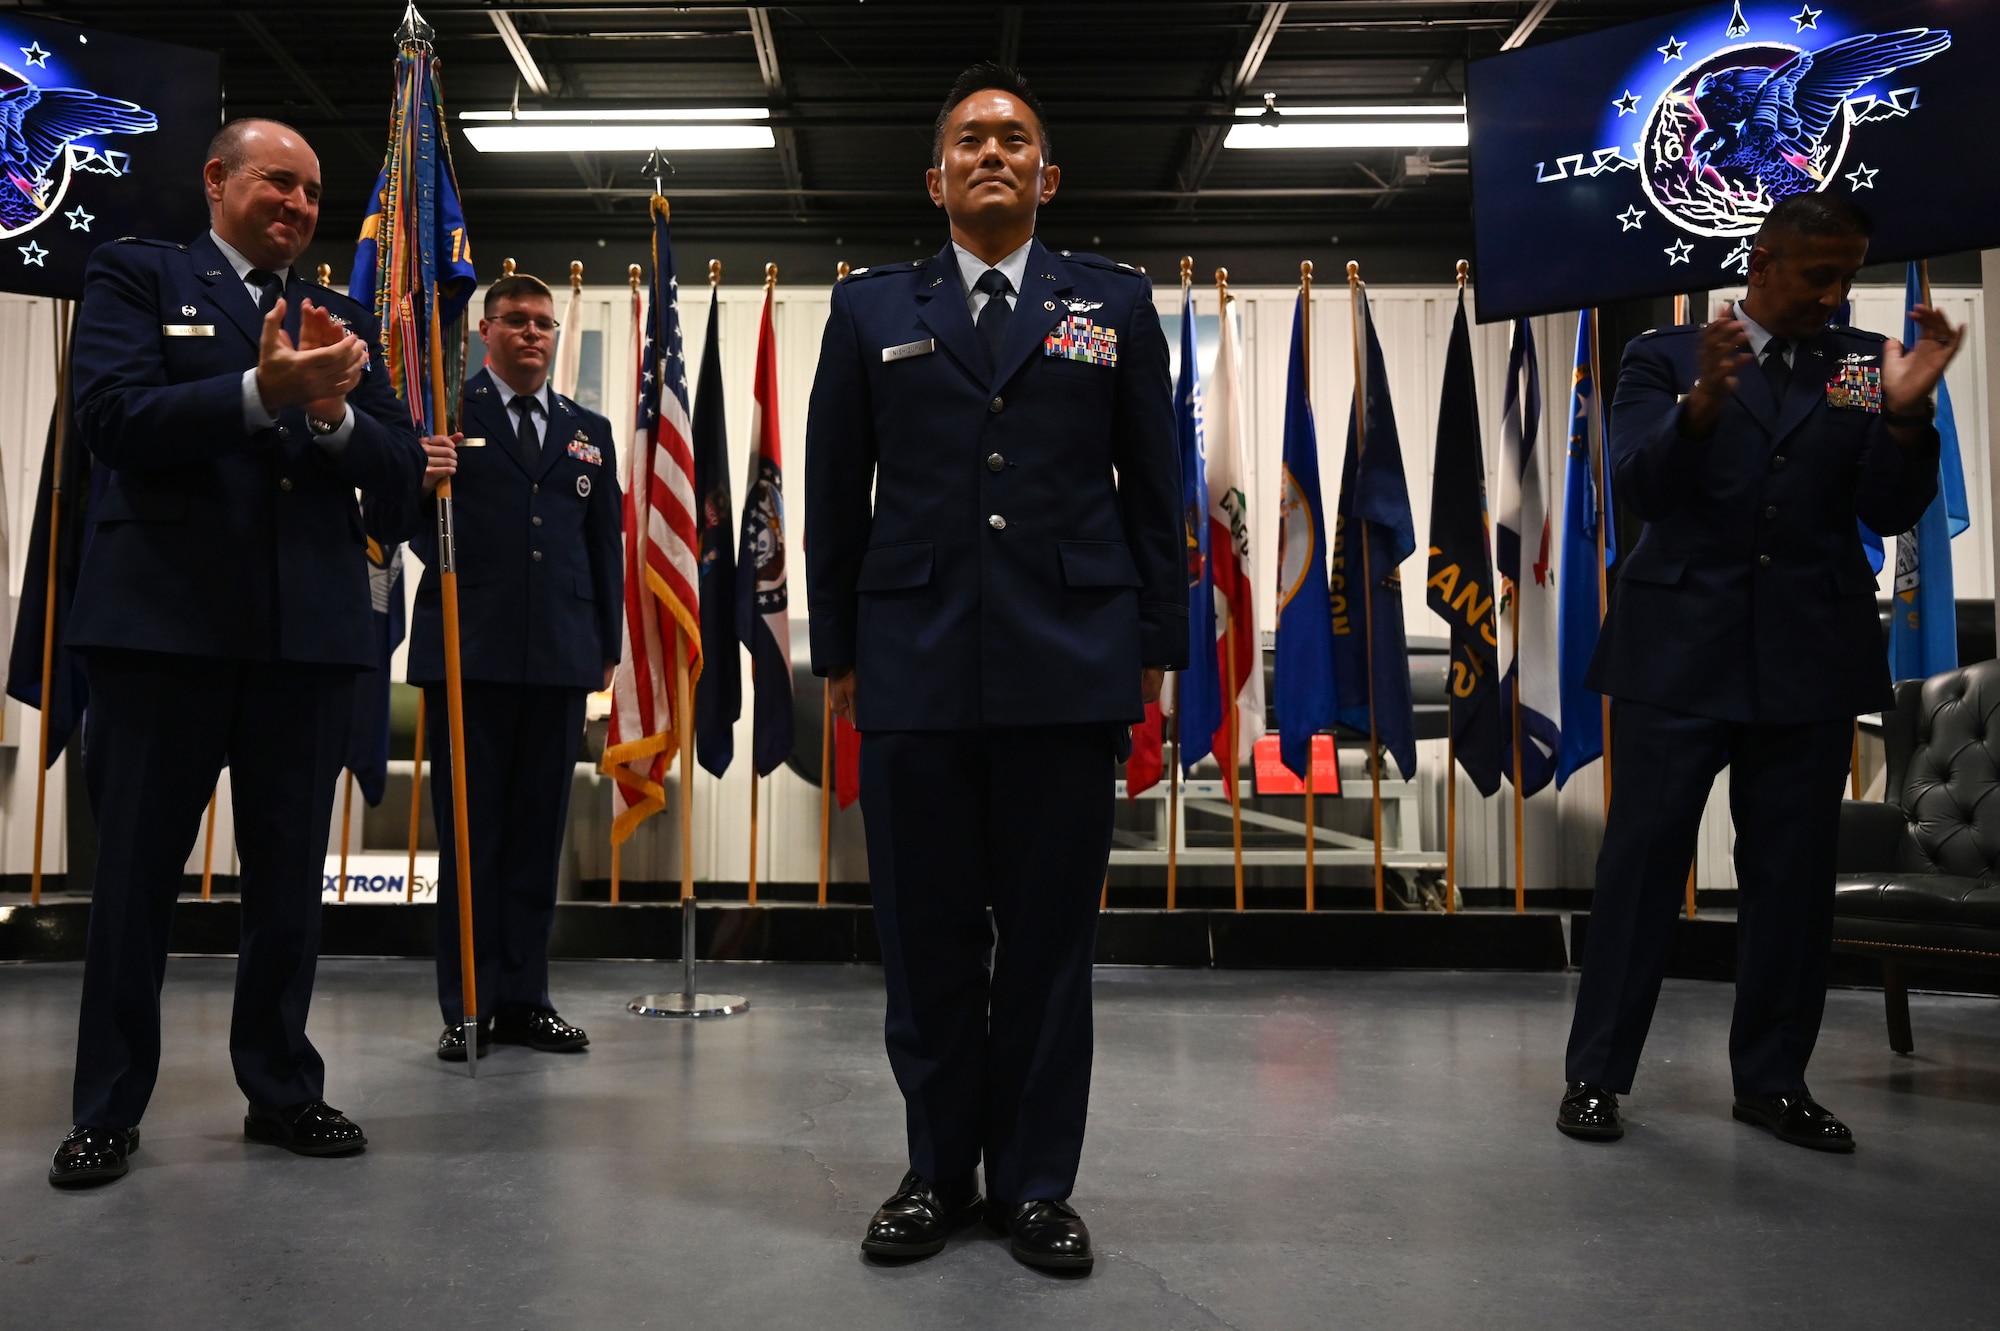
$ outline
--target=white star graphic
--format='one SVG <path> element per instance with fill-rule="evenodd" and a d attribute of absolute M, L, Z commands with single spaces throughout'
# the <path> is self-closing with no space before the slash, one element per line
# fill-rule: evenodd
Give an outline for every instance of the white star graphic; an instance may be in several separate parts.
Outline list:
<path fill-rule="evenodd" d="M 1663 55 L 1663 63 L 1684 59 L 1683 51 L 1688 43 L 1670 36 L 1665 45 L 1655 49 Z"/>
<path fill-rule="evenodd" d="M 46 62 L 50 53 L 40 47 L 38 41 L 27 48 L 20 48 L 28 66 L 46 68 Z"/>
<path fill-rule="evenodd" d="M 1620 117 L 1636 113 L 1639 97 L 1628 89 L 1620 98 L 1614 99 L 1614 104 L 1618 109 Z"/>
<path fill-rule="evenodd" d="M 1664 252 L 1669 257 L 1670 265 L 1689 263 L 1692 250 L 1692 244 L 1682 239 L 1667 247 Z"/>
<path fill-rule="evenodd" d="M 91 224 L 95 219 L 93 215 L 86 212 L 82 206 L 79 205 L 63 215 L 70 221 L 70 229 L 89 232 Z"/>
<path fill-rule="evenodd" d="M 1621 231 L 1630 231 L 1640 229 L 1646 216 L 1638 207 L 1634 205 L 1629 207 L 1625 212 L 1617 215 L 1617 219 L 1622 223 Z"/>
<path fill-rule="evenodd" d="M 1795 25 L 1795 32 L 1811 29 L 1816 30 L 1816 20 L 1824 11 L 1811 8 L 1809 4 L 1803 4 L 1800 13 L 1791 18 Z"/>
<path fill-rule="evenodd" d="M 1873 189 L 1875 176 L 1880 173 L 1878 169 L 1868 167 L 1863 163 L 1858 162 L 1856 169 L 1845 176 L 1854 190 Z"/>
<path fill-rule="evenodd" d="M 46 267 L 43 261 L 49 252 L 41 247 L 32 239 L 28 244 L 17 248 L 21 254 L 24 265 L 30 265 L 40 267 Z"/>

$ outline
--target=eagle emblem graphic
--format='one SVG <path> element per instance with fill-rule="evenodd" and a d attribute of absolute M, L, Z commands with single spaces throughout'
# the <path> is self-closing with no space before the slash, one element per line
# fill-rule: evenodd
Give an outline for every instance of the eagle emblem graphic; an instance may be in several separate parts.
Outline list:
<path fill-rule="evenodd" d="M 99 135 L 157 131 L 158 117 L 136 104 L 80 88 L 38 86 L 10 68 L 0 64 L 0 238 L 19 234 L 38 225 L 53 212 L 68 187 L 72 166 L 70 144 Z"/>

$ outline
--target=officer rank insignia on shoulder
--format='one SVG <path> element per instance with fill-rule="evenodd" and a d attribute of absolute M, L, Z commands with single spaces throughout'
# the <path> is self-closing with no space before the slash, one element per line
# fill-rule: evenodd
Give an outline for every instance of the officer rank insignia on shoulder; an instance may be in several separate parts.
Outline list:
<path fill-rule="evenodd" d="M 1098 325 L 1085 314 L 1072 313 L 1056 325 L 1045 339 L 1044 352 L 1045 356 L 1110 367 L 1116 367 L 1118 354 L 1116 330 Z"/>
<path fill-rule="evenodd" d="M 567 447 L 569 455 L 593 466 L 602 465 L 602 451 L 595 445 L 590 443 L 586 435 L 580 430 Z"/>
<path fill-rule="evenodd" d="M 1876 357 L 1849 354 L 1840 361 L 1835 377 L 1826 385 L 1827 404 L 1834 409 L 1863 411 L 1872 414 L 1880 414 L 1883 410 L 1881 366 Z"/>

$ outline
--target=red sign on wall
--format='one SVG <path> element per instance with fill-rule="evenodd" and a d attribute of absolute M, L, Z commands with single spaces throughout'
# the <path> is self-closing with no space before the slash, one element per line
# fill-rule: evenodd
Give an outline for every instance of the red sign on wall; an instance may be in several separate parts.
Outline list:
<path fill-rule="evenodd" d="M 1257 740 L 1253 750 L 1256 793 L 1260 795 L 1304 795 L 1305 781 L 1285 767 L 1279 756 L 1279 736 L 1269 735 Z M 1313 789 L 1315 795 L 1340 795 L 1340 782 L 1334 738 L 1329 735 L 1314 735 L 1311 744 Z"/>

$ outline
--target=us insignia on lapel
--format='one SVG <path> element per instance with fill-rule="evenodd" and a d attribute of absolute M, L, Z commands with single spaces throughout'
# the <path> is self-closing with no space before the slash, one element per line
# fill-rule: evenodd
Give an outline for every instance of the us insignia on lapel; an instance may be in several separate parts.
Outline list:
<path fill-rule="evenodd" d="M 1849 355 L 1839 365 L 1838 373 L 1826 386 L 1826 396 L 1829 407 L 1844 410 L 1856 410 L 1878 415 L 1883 411 L 1882 398 L 1881 369 L 1879 364 L 1868 364 L 1858 355 Z"/>
<path fill-rule="evenodd" d="M 1117 330 L 1097 325 L 1085 314 L 1073 313 L 1057 324 L 1045 339 L 1044 352 L 1046 356 L 1111 367 L 1117 364 Z"/>
<path fill-rule="evenodd" d="M 567 450 L 570 456 L 594 466 L 603 464 L 601 450 L 593 444 L 589 443 L 587 437 L 580 432 L 568 445 Z"/>

